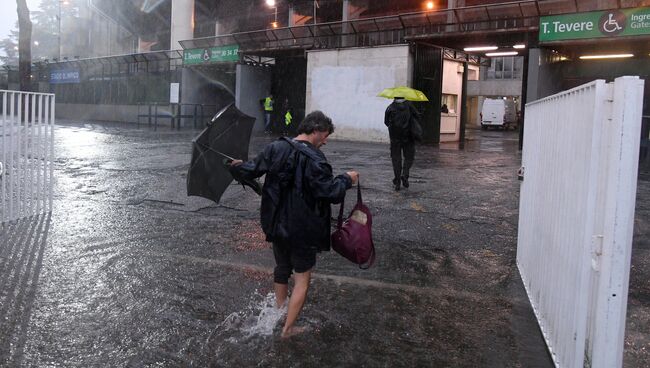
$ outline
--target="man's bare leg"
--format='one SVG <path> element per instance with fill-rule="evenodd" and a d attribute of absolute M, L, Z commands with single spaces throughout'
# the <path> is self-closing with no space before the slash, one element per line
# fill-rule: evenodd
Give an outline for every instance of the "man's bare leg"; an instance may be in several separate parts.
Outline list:
<path fill-rule="evenodd" d="M 303 307 L 309 286 L 311 274 L 311 270 L 301 273 L 294 273 L 295 282 L 289 302 L 288 307 L 287 318 L 282 333 L 282 337 L 289 337 L 295 334 L 302 332 L 305 328 L 299 328 L 294 325 Z"/>
<path fill-rule="evenodd" d="M 284 304 L 287 298 L 288 292 L 288 284 L 286 284 L 274 283 L 274 290 L 276 298 L 276 308 L 281 309 Z"/>

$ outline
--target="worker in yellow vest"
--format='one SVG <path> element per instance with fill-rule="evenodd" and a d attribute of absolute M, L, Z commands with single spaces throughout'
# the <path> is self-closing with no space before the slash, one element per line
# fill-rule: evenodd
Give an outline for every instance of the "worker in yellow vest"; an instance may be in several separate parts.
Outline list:
<path fill-rule="evenodd" d="M 284 133 L 285 135 L 289 135 L 291 130 L 291 126 L 293 118 L 291 111 L 291 109 L 287 109 L 286 113 L 285 114 L 285 126 Z"/>
<path fill-rule="evenodd" d="M 268 94 L 270 95 L 264 99 L 263 104 L 265 116 L 265 132 L 267 133 L 271 133 L 271 120 L 273 112 L 273 106 L 274 102 L 272 94 Z"/>

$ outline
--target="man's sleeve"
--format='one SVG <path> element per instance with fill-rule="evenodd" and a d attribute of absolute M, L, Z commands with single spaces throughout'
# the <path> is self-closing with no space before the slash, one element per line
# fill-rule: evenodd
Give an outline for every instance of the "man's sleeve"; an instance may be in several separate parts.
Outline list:
<path fill-rule="evenodd" d="M 346 190 L 352 187 L 352 179 L 346 174 L 339 175 L 335 177 L 333 176 L 331 166 L 325 162 L 313 162 L 313 160 L 307 169 L 307 176 L 309 180 L 309 184 L 313 195 L 316 199 L 325 201 L 331 203 L 340 203 L 345 197 Z"/>
<path fill-rule="evenodd" d="M 387 108 L 385 112 L 384 124 L 388 127 L 390 127 L 390 123 L 389 108 Z"/>
<path fill-rule="evenodd" d="M 268 145 L 263 152 L 259 153 L 255 159 L 249 161 L 237 166 L 230 168 L 231 172 L 236 173 L 240 177 L 246 179 L 254 179 L 259 177 L 267 173 L 271 164 L 273 151 L 271 145 Z"/>

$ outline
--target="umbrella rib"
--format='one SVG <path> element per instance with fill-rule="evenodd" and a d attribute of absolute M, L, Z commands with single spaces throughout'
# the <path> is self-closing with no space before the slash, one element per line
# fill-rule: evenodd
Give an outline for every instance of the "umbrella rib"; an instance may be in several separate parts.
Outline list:
<path fill-rule="evenodd" d="M 236 160 L 236 159 L 221 152 L 214 150 L 214 149 L 199 142 L 196 142 L 196 144 L 197 144 L 203 148 L 211 151 L 224 157 L 225 158 L 232 160 Z"/>

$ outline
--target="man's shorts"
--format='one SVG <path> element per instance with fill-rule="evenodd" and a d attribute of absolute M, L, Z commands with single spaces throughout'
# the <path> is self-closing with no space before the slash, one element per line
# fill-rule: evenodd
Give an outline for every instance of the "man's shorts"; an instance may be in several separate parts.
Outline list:
<path fill-rule="evenodd" d="M 288 280 L 293 271 L 297 273 L 303 273 L 312 269 L 316 263 L 316 251 L 307 249 L 295 248 L 274 243 L 273 246 L 273 251 L 276 263 L 276 266 L 274 270 L 274 282 L 281 284 L 288 284 Z"/>

